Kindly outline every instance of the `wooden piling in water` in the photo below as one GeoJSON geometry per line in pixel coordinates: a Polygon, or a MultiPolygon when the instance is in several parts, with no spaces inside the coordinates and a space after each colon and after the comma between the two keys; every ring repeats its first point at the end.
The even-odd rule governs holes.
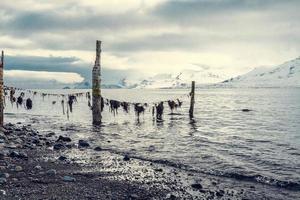
{"type": "Polygon", "coordinates": [[[190,105],[189,114],[190,118],[193,118],[194,116],[194,111],[195,97],[194,98],[195,92],[195,81],[192,81],[191,89],[190,98],[191,96],[190,105]]]}
{"type": "Polygon", "coordinates": [[[4,60],[4,53],[3,50],[1,54],[0,69],[0,127],[3,127],[4,119],[4,95],[3,80],[3,76],[4,60]]]}
{"type": "Polygon", "coordinates": [[[100,62],[101,56],[100,58],[101,48],[101,41],[97,40],[96,43],[96,55],[95,64],[92,71],[92,109],[93,121],[93,125],[100,125],[102,116],[101,115],[101,67],[100,62]]]}

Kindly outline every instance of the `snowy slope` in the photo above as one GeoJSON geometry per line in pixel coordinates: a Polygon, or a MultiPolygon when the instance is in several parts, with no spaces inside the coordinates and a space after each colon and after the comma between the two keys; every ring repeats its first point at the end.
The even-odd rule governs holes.
{"type": "Polygon", "coordinates": [[[154,76],[135,82],[133,82],[129,83],[128,81],[124,80],[123,81],[125,87],[130,88],[146,88],[150,89],[155,88],[183,88],[190,87],[190,85],[192,80],[196,81],[196,84],[199,85],[217,83],[225,79],[221,77],[220,76],[208,71],[200,70],[184,70],[179,73],[175,74],[158,74],[154,76]]]}
{"type": "Polygon", "coordinates": [[[217,84],[218,86],[241,87],[300,87],[300,56],[299,58],[286,62],[278,66],[274,67],[262,67],[256,68],[249,72],[243,75],[233,78],[226,80],[219,84],[217,84]]]}

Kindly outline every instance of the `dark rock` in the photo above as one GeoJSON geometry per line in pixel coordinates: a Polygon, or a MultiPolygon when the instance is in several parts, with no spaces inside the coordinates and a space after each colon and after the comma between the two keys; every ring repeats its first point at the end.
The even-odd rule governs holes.
{"type": "Polygon", "coordinates": [[[84,140],[79,140],[78,142],[78,146],[81,147],[89,147],[90,146],[88,142],[84,140]]]}
{"type": "Polygon", "coordinates": [[[13,158],[28,159],[28,157],[26,153],[19,152],[15,151],[11,151],[9,155],[9,156],[13,158]]]}
{"type": "Polygon", "coordinates": [[[7,182],[6,178],[0,178],[0,184],[5,184],[7,182]]]}
{"type": "Polygon", "coordinates": [[[7,173],[0,172],[0,178],[9,178],[10,175],[7,173]]]}
{"type": "Polygon", "coordinates": [[[225,193],[224,190],[220,190],[216,192],[216,196],[220,197],[224,196],[225,193]]]}
{"type": "Polygon", "coordinates": [[[63,161],[67,160],[67,157],[63,156],[60,156],[58,159],[58,160],[63,161]]]}
{"type": "Polygon", "coordinates": [[[130,159],[129,155],[126,154],[123,159],[125,161],[129,161],[130,159]]]}
{"type": "Polygon", "coordinates": [[[102,151],[102,148],[98,146],[93,149],[96,151],[102,151]]]}
{"type": "Polygon", "coordinates": [[[201,189],[204,187],[199,183],[195,183],[191,185],[192,188],[197,189],[201,189]]]}
{"type": "Polygon", "coordinates": [[[49,169],[51,170],[46,171],[46,174],[51,176],[55,176],[57,173],[58,172],[54,169],[49,169]]]}
{"type": "Polygon", "coordinates": [[[55,133],[53,132],[49,132],[51,133],[48,133],[44,136],[48,137],[51,137],[55,135],[55,133]]]}
{"type": "Polygon", "coordinates": [[[71,139],[69,137],[59,136],[59,139],[58,137],[57,142],[61,141],[66,142],[71,142],[71,139]]]}
{"type": "Polygon", "coordinates": [[[242,109],[242,112],[249,112],[253,110],[247,109],[242,109]]]}
{"type": "Polygon", "coordinates": [[[65,145],[60,143],[57,143],[53,145],[53,149],[56,150],[60,150],[65,148],[65,145]]]}

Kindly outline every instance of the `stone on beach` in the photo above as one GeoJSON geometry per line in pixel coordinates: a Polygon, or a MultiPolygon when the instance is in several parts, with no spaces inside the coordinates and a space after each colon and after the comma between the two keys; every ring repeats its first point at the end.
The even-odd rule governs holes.
{"type": "Polygon", "coordinates": [[[65,145],[60,143],[56,143],[55,145],[54,143],[53,149],[56,150],[60,150],[65,148],[65,145]]]}
{"type": "Polygon", "coordinates": [[[68,182],[74,182],[77,180],[73,177],[69,176],[64,176],[63,179],[63,181],[68,182]]]}
{"type": "Polygon", "coordinates": [[[96,151],[102,151],[102,148],[99,146],[98,146],[93,149],[96,151]]]}
{"type": "Polygon", "coordinates": [[[51,169],[47,171],[46,174],[51,176],[55,176],[57,173],[57,171],[55,169],[51,169]]]}
{"type": "Polygon", "coordinates": [[[0,184],[5,184],[7,182],[6,178],[0,178],[0,184]]]}
{"type": "Polygon", "coordinates": [[[89,147],[90,146],[88,142],[84,140],[79,140],[78,142],[78,146],[81,147],[89,147]]]}
{"type": "Polygon", "coordinates": [[[60,137],[57,139],[57,142],[61,141],[66,142],[71,142],[72,141],[71,138],[62,136],[58,136],[60,137]]]}
{"type": "Polygon", "coordinates": [[[126,154],[126,156],[125,154],[123,160],[125,161],[129,161],[130,159],[129,155],[126,154]]]}

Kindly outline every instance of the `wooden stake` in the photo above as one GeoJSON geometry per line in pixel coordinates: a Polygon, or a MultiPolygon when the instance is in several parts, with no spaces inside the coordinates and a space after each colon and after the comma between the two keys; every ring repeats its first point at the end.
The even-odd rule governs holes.
{"type": "Polygon", "coordinates": [[[3,82],[3,76],[4,60],[4,53],[3,50],[1,54],[0,69],[0,127],[3,127],[4,117],[4,99],[3,82]]]}
{"type": "Polygon", "coordinates": [[[191,95],[190,105],[189,114],[190,118],[193,118],[194,116],[194,111],[195,97],[194,99],[195,91],[195,81],[192,81],[191,90],[190,97],[191,95]]]}
{"type": "Polygon", "coordinates": [[[101,56],[100,58],[101,48],[101,41],[96,40],[96,58],[94,67],[92,71],[92,109],[93,121],[93,125],[100,125],[101,123],[102,116],[101,115],[101,67],[100,62],[101,56]]]}

